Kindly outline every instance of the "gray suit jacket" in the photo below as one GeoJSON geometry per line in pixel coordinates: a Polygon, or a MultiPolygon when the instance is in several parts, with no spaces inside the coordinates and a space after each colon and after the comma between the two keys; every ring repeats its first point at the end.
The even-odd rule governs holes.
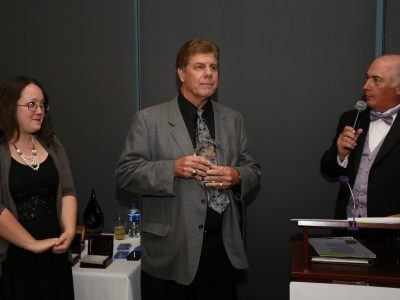
{"type": "MultiPolygon", "coordinates": [[[[145,109],[135,114],[123,151],[116,167],[115,177],[118,187],[142,196],[142,270],[158,278],[175,281],[181,284],[190,284],[194,278],[198,267],[202,246],[204,225],[207,208],[206,194],[205,188],[199,184],[196,180],[174,177],[174,168],[175,160],[195,152],[190,137],[179,108],[176,96],[172,101],[145,109]]],[[[247,194],[258,186],[261,174],[259,166],[248,152],[247,139],[241,114],[218,103],[212,102],[214,112],[216,140],[226,152],[226,163],[239,171],[241,175],[241,192],[240,199],[235,199],[233,191],[229,190],[231,201],[224,213],[222,229],[225,248],[232,265],[239,269],[247,268],[248,264],[239,224],[240,215],[236,201],[242,201],[247,194]]]]}

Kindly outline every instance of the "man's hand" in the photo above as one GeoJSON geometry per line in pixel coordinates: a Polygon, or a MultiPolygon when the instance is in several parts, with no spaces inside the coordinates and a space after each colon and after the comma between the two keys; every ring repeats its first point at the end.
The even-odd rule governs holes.
{"type": "Polygon", "coordinates": [[[343,129],[342,133],[339,136],[337,142],[338,155],[340,160],[343,161],[349,153],[349,152],[355,148],[357,144],[356,142],[358,138],[362,133],[363,129],[359,128],[356,132],[352,127],[348,126],[347,126],[343,129]]]}
{"type": "Polygon", "coordinates": [[[211,168],[207,171],[207,175],[204,179],[206,183],[206,187],[222,189],[226,189],[236,185],[240,182],[240,176],[239,172],[235,169],[231,167],[227,166],[223,166],[211,165],[211,168]]]}
{"type": "Polygon", "coordinates": [[[197,180],[201,180],[206,174],[211,165],[210,161],[200,156],[193,155],[191,156],[185,156],[175,161],[175,177],[192,178],[197,180]]]}

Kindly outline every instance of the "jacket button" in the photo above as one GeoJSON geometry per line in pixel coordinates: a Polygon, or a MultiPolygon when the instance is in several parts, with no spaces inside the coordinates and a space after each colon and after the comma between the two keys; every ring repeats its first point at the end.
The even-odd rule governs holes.
{"type": "Polygon", "coordinates": [[[201,231],[204,227],[203,225],[199,225],[198,227],[201,231]]]}
{"type": "Polygon", "coordinates": [[[205,199],[201,199],[201,203],[203,204],[207,201],[205,199]]]}

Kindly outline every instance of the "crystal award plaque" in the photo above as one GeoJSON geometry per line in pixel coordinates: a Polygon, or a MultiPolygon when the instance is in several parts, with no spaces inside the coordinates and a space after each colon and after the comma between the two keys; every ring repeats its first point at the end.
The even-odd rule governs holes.
{"type": "Polygon", "coordinates": [[[195,155],[200,156],[210,161],[214,164],[221,166],[225,166],[226,165],[225,156],[225,152],[223,148],[216,141],[212,139],[204,139],[197,142],[197,145],[195,149],[195,155]]]}

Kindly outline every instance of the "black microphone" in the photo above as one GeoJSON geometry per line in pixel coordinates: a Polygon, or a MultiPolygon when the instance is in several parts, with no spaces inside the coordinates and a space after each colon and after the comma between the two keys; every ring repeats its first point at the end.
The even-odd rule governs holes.
{"type": "Polygon", "coordinates": [[[360,113],[364,111],[367,107],[367,103],[365,101],[359,100],[361,101],[357,101],[355,105],[355,109],[357,110],[357,114],[353,125],[352,128],[355,129],[359,118],[360,113]]]}

